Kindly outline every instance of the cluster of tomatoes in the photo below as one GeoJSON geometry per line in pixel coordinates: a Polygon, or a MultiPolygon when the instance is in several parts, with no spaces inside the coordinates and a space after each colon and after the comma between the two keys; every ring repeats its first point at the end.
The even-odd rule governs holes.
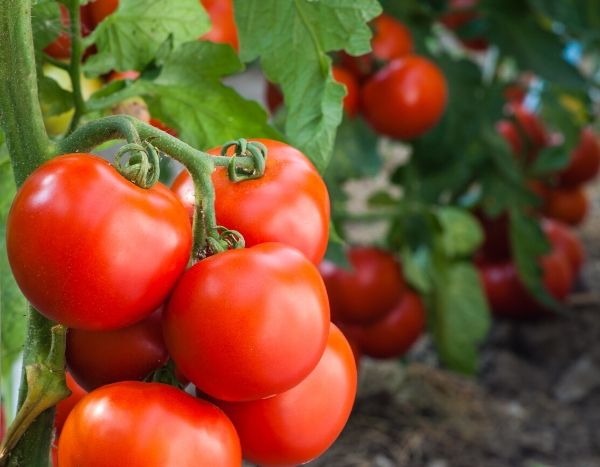
{"type": "MultiPolygon", "coordinates": [[[[229,249],[189,263],[192,244],[191,214],[194,209],[194,186],[187,171],[182,172],[170,189],[158,183],[146,190],[122,177],[108,162],[90,154],[69,154],[56,157],[35,170],[18,191],[9,214],[7,226],[7,251],[13,274],[26,299],[44,316],[68,327],[66,358],[72,396],[59,404],[56,422],[58,463],[61,467],[113,465],[115,459],[127,466],[204,465],[240,465],[242,457],[262,465],[297,465],[318,456],[333,443],[348,419],[356,394],[356,366],[352,350],[343,334],[331,323],[327,292],[317,266],[322,260],[328,240],[329,200],[324,182],[304,154],[289,145],[271,140],[260,140],[268,154],[263,178],[232,182],[224,166],[213,171],[216,221],[243,234],[247,248],[229,249]],[[171,368],[181,385],[142,381],[171,368]],[[190,383],[194,384],[196,398],[179,388],[190,383]]],[[[220,147],[208,152],[219,155],[220,147]]]]}
{"type": "MultiPolygon", "coordinates": [[[[343,104],[347,117],[354,117],[360,112],[372,128],[379,134],[393,138],[407,140],[413,139],[421,135],[438,123],[446,107],[447,101],[447,83],[440,69],[428,59],[413,53],[413,41],[410,31],[403,23],[388,15],[382,14],[373,21],[372,53],[357,57],[341,53],[337,56],[337,62],[333,67],[333,78],[347,88],[343,104]]],[[[282,96],[278,88],[269,82],[267,88],[267,103],[273,113],[282,103],[282,96]]]]}
{"type": "Polygon", "coordinates": [[[420,295],[409,289],[404,279],[400,265],[390,253],[371,247],[353,247],[346,253],[351,269],[346,269],[325,260],[319,267],[326,285],[330,303],[332,320],[340,327],[353,346],[357,360],[362,355],[380,359],[394,358],[402,356],[406,353],[423,333],[426,323],[426,314],[420,295]]]}
{"type": "MultiPolygon", "coordinates": [[[[529,180],[530,189],[540,198],[540,207],[530,215],[537,218],[551,245],[551,251],[540,259],[545,289],[558,301],[565,301],[579,273],[584,260],[584,250],[581,242],[572,228],[583,221],[588,209],[588,201],[583,185],[593,180],[600,170],[600,140],[591,127],[581,129],[579,143],[570,153],[568,162],[565,168],[542,179],[529,180]]],[[[480,214],[485,236],[485,242],[477,258],[486,292],[493,311],[499,316],[522,317],[533,317],[546,314],[548,310],[537,302],[526,289],[519,279],[511,257],[507,216],[491,220],[480,214]]],[[[509,89],[508,118],[497,123],[497,130],[506,140],[520,163],[527,165],[534,163],[540,151],[560,140],[560,135],[550,133],[538,115],[528,110],[523,104],[524,90],[514,86],[509,89]]]]}

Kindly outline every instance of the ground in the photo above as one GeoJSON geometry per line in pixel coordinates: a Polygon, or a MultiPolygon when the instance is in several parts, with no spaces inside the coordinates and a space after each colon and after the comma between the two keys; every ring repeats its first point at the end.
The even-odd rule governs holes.
{"type": "MultiPolygon", "coordinates": [[[[468,378],[445,371],[438,366],[427,337],[417,345],[405,362],[362,361],[360,371],[360,388],[354,411],[346,428],[334,446],[311,466],[442,467],[600,467],[600,304],[596,286],[600,281],[600,210],[597,206],[581,231],[588,254],[588,260],[575,292],[570,297],[569,314],[541,322],[531,323],[495,322],[482,352],[481,370],[475,378],[468,378]]],[[[592,193],[594,201],[599,195],[592,193]]]]}

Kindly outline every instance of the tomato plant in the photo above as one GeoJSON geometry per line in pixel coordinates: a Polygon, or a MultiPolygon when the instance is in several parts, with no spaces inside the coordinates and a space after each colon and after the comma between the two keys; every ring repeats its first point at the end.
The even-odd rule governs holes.
{"type": "Polygon", "coordinates": [[[575,233],[566,224],[548,219],[543,221],[543,228],[550,241],[554,248],[563,252],[567,258],[571,267],[574,276],[578,275],[583,265],[585,257],[585,253],[583,245],[581,241],[575,233]]]}
{"type": "Polygon", "coordinates": [[[545,215],[553,219],[572,225],[579,225],[585,218],[589,208],[589,202],[585,191],[580,187],[575,188],[567,188],[563,189],[555,188],[547,190],[545,196],[543,210],[545,215]]]}
{"type": "Polygon", "coordinates": [[[563,187],[575,187],[592,180],[597,176],[600,169],[600,142],[597,135],[593,129],[589,128],[585,128],[581,131],[578,146],[571,152],[569,164],[559,173],[559,184],[563,187]]]}
{"type": "Polygon", "coordinates": [[[235,50],[239,50],[239,44],[237,30],[234,19],[232,0],[201,0],[202,4],[206,9],[211,21],[211,27],[210,31],[202,36],[202,38],[208,40],[219,43],[223,43],[231,45],[235,50]]]}
{"type": "Polygon", "coordinates": [[[84,465],[92,467],[110,465],[117,459],[131,466],[206,465],[239,466],[241,462],[240,444],[235,430],[228,418],[217,408],[211,404],[197,399],[175,388],[157,383],[123,382],[103,387],[89,394],[80,401],[67,418],[60,437],[58,452],[59,465],[66,467],[84,465]],[[175,444],[181,448],[172,449],[175,444]]]}
{"type": "Polygon", "coordinates": [[[119,4],[119,0],[93,0],[87,4],[87,7],[92,25],[93,29],[102,21],[116,10],[119,4]]]}
{"type": "Polygon", "coordinates": [[[320,455],[331,445],[341,432],[349,416],[354,402],[357,380],[356,368],[353,352],[343,334],[332,324],[330,328],[325,351],[317,365],[309,375],[293,388],[270,398],[245,402],[216,402],[231,419],[240,437],[244,458],[254,463],[267,466],[274,465],[296,465],[305,463],[320,455]]]}

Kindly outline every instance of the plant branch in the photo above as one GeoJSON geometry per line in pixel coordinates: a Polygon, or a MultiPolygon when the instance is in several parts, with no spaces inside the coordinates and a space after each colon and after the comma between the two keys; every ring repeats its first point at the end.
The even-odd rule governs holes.
{"type": "Polygon", "coordinates": [[[81,87],[81,67],[82,51],[81,28],[81,22],[79,0],[71,0],[66,3],[69,10],[70,24],[71,56],[69,69],[69,73],[72,85],[74,105],[75,110],[69,126],[68,133],[72,133],[77,127],[82,116],[86,110],[81,87]]]}

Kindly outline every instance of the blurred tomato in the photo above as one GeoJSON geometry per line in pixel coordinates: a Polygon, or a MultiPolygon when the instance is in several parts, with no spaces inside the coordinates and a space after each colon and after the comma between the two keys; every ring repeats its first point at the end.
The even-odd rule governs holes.
{"type": "Polygon", "coordinates": [[[592,128],[588,127],[581,130],[578,146],[571,152],[570,161],[566,168],[561,171],[559,175],[559,183],[561,187],[574,187],[592,180],[597,176],[600,169],[600,142],[598,136],[592,128]]]}
{"type": "Polygon", "coordinates": [[[587,214],[589,206],[589,202],[585,191],[580,187],[566,189],[552,188],[547,191],[543,208],[543,213],[547,216],[553,219],[558,220],[571,225],[579,225],[585,218],[587,214]]]}
{"type": "Polygon", "coordinates": [[[476,211],[475,215],[480,222],[484,235],[484,240],[480,250],[484,257],[491,261],[499,261],[508,259],[511,255],[511,247],[509,229],[509,219],[505,212],[493,220],[480,211],[476,211]]]}
{"type": "MultiPolygon", "coordinates": [[[[448,4],[449,11],[440,17],[440,22],[450,29],[456,31],[474,21],[479,20],[481,14],[476,10],[480,0],[450,0],[448,4]]],[[[458,36],[461,43],[467,48],[474,51],[486,51],[489,45],[486,39],[482,37],[465,38],[458,36]]]]}
{"type": "Polygon", "coordinates": [[[566,255],[572,270],[574,277],[579,274],[585,258],[585,253],[583,245],[581,241],[573,230],[566,224],[549,219],[544,219],[542,225],[545,232],[554,248],[560,250],[566,255]]]}
{"type": "Polygon", "coordinates": [[[94,28],[102,21],[116,10],[119,4],[119,0],[92,0],[87,6],[91,22],[91,26],[94,28]]]}
{"type": "Polygon", "coordinates": [[[210,18],[211,24],[211,29],[201,38],[214,42],[228,44],[232,46],[237,51],[239,51],[239,45],[237,29],[234,18],[234,13],[232,0],[201,0],[202,5],[204,6],[210,18]]]}

